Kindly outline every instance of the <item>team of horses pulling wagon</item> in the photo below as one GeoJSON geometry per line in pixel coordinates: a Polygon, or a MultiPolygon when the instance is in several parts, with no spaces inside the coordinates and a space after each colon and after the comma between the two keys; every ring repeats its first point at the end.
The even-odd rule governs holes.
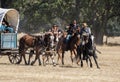
{"type": "Polygon", "coordinates": [[[54,59],[54,55],[55,57],[57,53],[58,55],[58,62],[60,58],[61,60],[62,65],[64,65],[64,57],[65,51],[67,51],[69,50],[71,55],[70,56],[72,62],[72,64],[74,59],[76,59],[78,61],[75,63],[79,64],[79,61],[82,68],[83,64],[83,60],[86,60],[87,64],[89,59],[90,63],[90,67],[92,67],[91,56],[94,58],[97,68],[99,68],[99,66],[96,59],[96,48],[94,44],[94,38],[90,39],[85,35],[82,36],[82,40],[81,37],[79,34],[75,33],[73,35],[70,39],[69,42],[69,49],[66,49],[67,47],[66,43],[64,41],[66,35],[64,32],[60,34],[59,41],[55,43],[53,39],[54,38],[53,35],[49,34],[40,35],[38,36],[25,34],[22,38],[21,37],[18,43],[17,40],[17,36],[19,21],[19,14],[17,10],[13,9],[4,9],[0,8],[0,22],[2,25],[2,21],[5,20],[9,23],[11,24],[15,31],[13,32],[15,33],[1,33],[1,38],[0,36],[1,41],[0,46],[0,55],[2,56],[7,55],[11,63],[15,64],[19,64],[22,62],[22,58],[23,58],[26,65],[30,64],[32,65],[38,60],[40,66],[42,64],[41,61],[40,55],[42,55],[43,63],[43,65],[46,65],[46,61],[48,61],[50,56],[52,60],[53,65],[56,66],[56,63],[54,59]],[[31,58],[34,53],[35,54],[35,58],[31,63],[30,60],[31,58]],[[30,54],[29,55],[28,62],[26,59],[26,54],[30,54]],[[26,52],[29,48],[31,50],[27,53],[26,52]],[[19,46],[18,44],[19,42],[19,46]],[[74,57],[73,55],[74,53],[74,57]]]}

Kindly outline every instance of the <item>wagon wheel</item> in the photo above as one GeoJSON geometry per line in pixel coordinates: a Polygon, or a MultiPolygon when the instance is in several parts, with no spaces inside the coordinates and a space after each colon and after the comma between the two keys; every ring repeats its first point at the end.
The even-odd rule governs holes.
{"type": "Polygon", "coordinates": [[[13,53],[9,55],[8,56],[10,63],[15,64],[19,64],[21,61],[21,56],[20,55],[16,53],[13,53]]]}

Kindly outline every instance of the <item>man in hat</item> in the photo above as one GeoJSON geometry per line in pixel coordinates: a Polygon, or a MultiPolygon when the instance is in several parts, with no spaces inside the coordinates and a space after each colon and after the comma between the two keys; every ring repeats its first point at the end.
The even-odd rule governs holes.
{"type": "Polygon", "coordinates": [[[88,26],[87,23],[83,23],[82,26],[80,33],[81,36],[84,32],[85,33],[89,35],[91,35],[91,30],[88,26]]]}

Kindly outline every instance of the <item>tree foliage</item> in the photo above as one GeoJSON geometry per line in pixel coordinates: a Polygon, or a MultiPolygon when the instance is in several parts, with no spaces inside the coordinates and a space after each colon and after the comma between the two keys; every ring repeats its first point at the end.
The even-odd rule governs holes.
{"type": "Polygon", "coordinates": [[[20,25],[20,29],[22,29],[22,31],[28,32],[29,29],[29,32],[39,32],[50,28],[53,24],[57,24],[62,28],[64,28],[65,25],[70,23],[72,20],[76,19],[80,25],[83,22],[87,22],[88,24],[91,28],[96,38],[96,42],[100,44],[102,44],[103,39],[103,35],[107,35],[111,36],[112,35],[116,35],[115,32],[117,32],[117,35],[120,35],[120,7],[120,0],[1,0],[1,7],[11,8],[15,8],[20,11],[21,20],[20,25]]]}

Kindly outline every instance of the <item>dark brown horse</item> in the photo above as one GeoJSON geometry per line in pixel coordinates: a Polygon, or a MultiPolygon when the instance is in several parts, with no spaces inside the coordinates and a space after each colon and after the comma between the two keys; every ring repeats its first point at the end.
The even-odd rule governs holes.
{"type": "Polygon", "coordinates": [[[77,54],[79,58],[80,56],[81,63],[81,67],[83,67],[83,60],[87,60],[86,61],[88,65],[88,59],[90,63],[90,67],[92,67],[92,63],[91,58],[92,56],[94,60],[97,67],[97,68],[101,68],[99,66],[96,58],[97,58],[96,52],[96,48],[94,42],[94,37],[92,34],[91,36],[86,34],[86,32],[83,36],[82,34],[82,40],[80,46],[79,45],[77,52],[78,50],[78,54],[77,54]]]}
{"type": "Polygon", "coordinates": [[[32,65],[36,62],[37,58],[39,62],[39,65],[41,65],[40,56],[40,52],[43,50],[44,46],[43,48],[44,44],[42,38],[42,36],[36,36],[28,35],[29,34],[25,35],[24,36],[20,38],[19,43],[19,54],[21,55],[21,59],[19,63],[22,61],[22,56],[24,59],[25,64],[29,64],[30,62],[30,57],[32,56],[29,56],[29,58],[28,63],[27,63],[25,55],[26,51],[30,48],[33,48],[33,51],[37,52],[36,53],[35,59],[36,60],[32,61],[31,65],[32,65]]]}
{"type": "Polygon", "coordinates": [[[60,38],[57,46],[58,60],[58,62],[60,58],[62,62],[62,65],[64,65],[64,55],[65,51],[69,50],[71,54],[70,57],[73,64],[73,58],[74,60],[73,55],[74,53],[75,57],[76,60],[77,56],[76,58],[77,54],[77,47],[80,43],[80,35],[76,33],[73,34],[70,39],[68,43],[65,42],[66,36],[67,36],[66,32],[64,32],[62,37],[60,38]],[[62,53],[62,57],[61,55],[62,53]],[[69,49],[68,50],[68,48],[69,48],[69,49]]]}

